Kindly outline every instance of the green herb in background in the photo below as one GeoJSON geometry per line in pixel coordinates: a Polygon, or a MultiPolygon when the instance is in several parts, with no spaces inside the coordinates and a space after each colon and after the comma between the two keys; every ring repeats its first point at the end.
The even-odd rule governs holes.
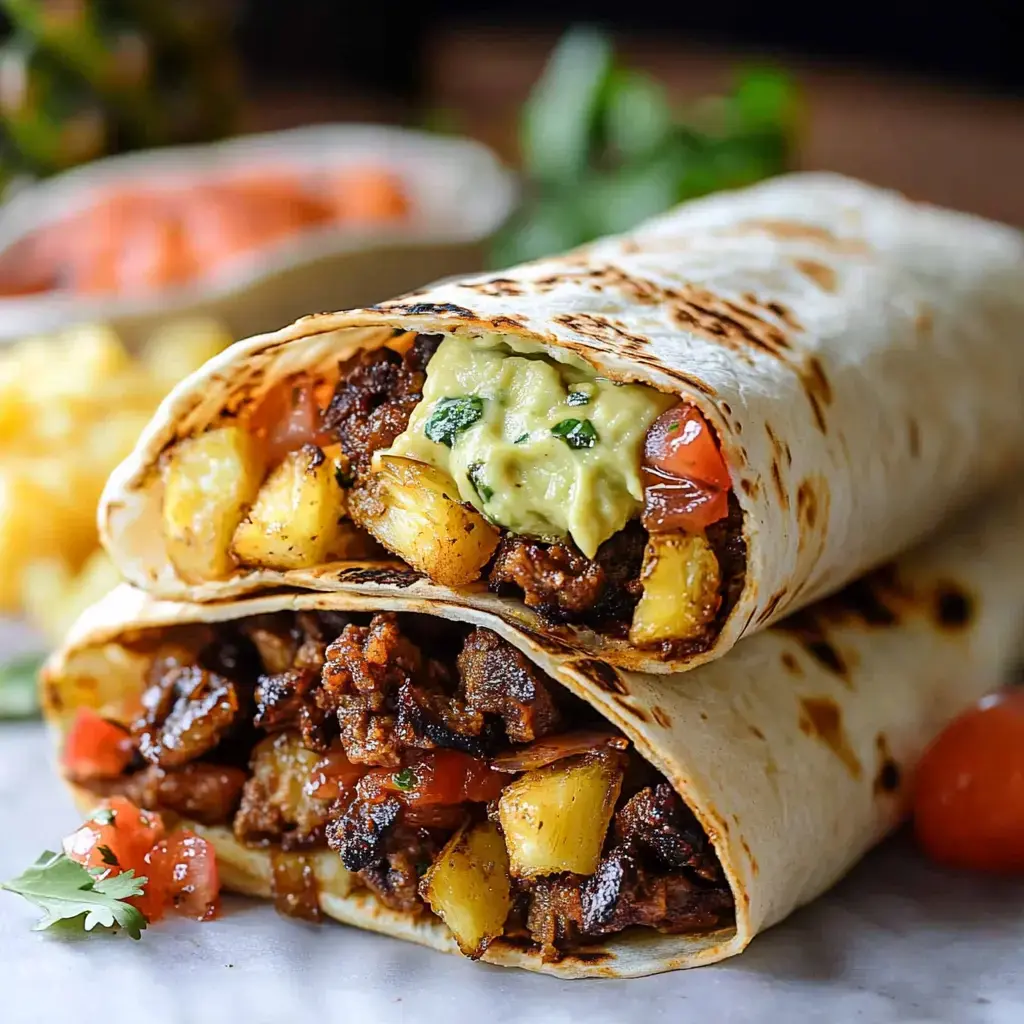
{"type": "Polygon", "coordinates": [[[520,144],[526,188],[525,203],[497,238],[490,262],[498,268],[577,246],[606,234],[623,231],[683,201],[721,189],[742,186],[787,170],[794,160],[798,96],[788,76],[771,68],[743,70],[729,96],[705,98],[684,112],[674,110],[662,85],[646,74],[618,66],[608,37],[591,27],[571,29],[558,44],[522,112],[520,144]]]}
{"type": "Polygon", "coordinates": [[[131,869],[116,875],[92,872],[64,855],[47,851],[18,877],[0,885],[0,889],[5,889],[20,895],[42,909],[46,915],[35,925],[35,930],[45,929],[60,922],[77,922],[88,932],[96,928],[123,928],[133,939],[139,939],[147,924],[146,919],[140,911],[126,902],[127,898],[143,895],[147,877],[136,877],[131,869]]]}
{"type": "Polygon", "coordinates": [[[38,699],[38,675],[46,656],[39,654],[34,654],[15,659],[0,665],[0,719],[8,719],[33,717],[39,712],[38,699]]]}

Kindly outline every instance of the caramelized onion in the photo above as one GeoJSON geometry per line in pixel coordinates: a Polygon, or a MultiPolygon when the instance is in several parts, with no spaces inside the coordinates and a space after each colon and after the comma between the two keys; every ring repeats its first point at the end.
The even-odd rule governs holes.
{"type": "Polygon", "coordinates": [[[501,772],[514,773],[536,769],[571,756],[608,747],[624,750],[628,747],[628,740],[616,734],[601,730],[581,730],[540,739],[526,747],[511,751],[496,758],[491,763],[491,768],[501,772]]]}

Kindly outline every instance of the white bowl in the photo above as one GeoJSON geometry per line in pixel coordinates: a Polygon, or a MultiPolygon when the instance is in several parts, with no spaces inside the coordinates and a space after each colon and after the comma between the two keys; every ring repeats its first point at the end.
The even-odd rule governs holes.
{"type": "Polygon", "coordinates": [[[408,291],[436,278],[482,270],[488,240],[512,212],[518,193],[515,179],[490,150],[476,142],[393,127],[359,124],[314,126],[236,138],[212,144],[170,148],[107,158],[22,189],[0,208],[0,253],[35,229],[84,208],[115,184],[220,175],[264,166],[316,170],[370,162],[393,171],[405,184],[413,213],[403,222],[362,228],[332,226],[302,233],[251,254],[193,283],[132,296],[83,296],[68,292],[0,298],[0,343],[89,321],[110,323],[130,344],[149,333],[157,322],[171,316],[206,314],[220,318],[237,338],[276,329],[306,314],[366,305],[408,291]]]}

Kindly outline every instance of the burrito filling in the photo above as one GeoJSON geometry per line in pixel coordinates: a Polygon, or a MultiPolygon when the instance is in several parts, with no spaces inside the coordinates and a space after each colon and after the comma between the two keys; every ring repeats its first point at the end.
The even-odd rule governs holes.
{"type": "Polygon", "coordinates": [[[221,578],[240,568],[305,569],[336,559],[374,558],[389,552],[440,584],[459,588],[483,579],[495,592],[517,596],[552,623],[575,623],[674,655],[704,648],[713,640],[742,589],[745,561],[741,516],[715,435],[697,408],[646,385],[608,380],[570,352],[557,359],[534,344],[499,334],[469,338],[398,333],[387,347],[361,353],[339,367],[337,379],[292,378],[221,426],[176,444],[164,459],[164,523],[168,552],[179,574],[189,582],[221,578]]]}
{"type": "MultiPolygon", "coordinates": [[[[229,828],[238,843],[271,853],[271,884],[279,911],[319,920],[319,895],[368,891],[390,909],[416,917],[435,914],[445,922],[464,954],[476,958],[496,940],[528,947],[550,960],[636,925],[671,933],[727,928],[733,921],[733,898],[713,848],[696,819],[665,779],[589,706],[562,688],[494,632],[412,614],[357,615],[302,612],[255,616],[232,623],[153,630],[100,650],[109,675],[131,663],[136,682],[131,700],[77,711],[65,743],[62,765],[68,777],[100,798],[124,797],[169,821],[229,828]]],[[[67,671],[101,675],[94,660],[67,671]]]]}

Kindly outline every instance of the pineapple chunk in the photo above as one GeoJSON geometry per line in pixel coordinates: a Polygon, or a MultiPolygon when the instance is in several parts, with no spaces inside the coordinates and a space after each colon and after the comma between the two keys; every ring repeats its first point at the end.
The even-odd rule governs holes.
{"type": "Polygon", "coordinates": [[[264,470],[253,439],[240,428],[231,425],[183,440],[170,451],[163,468],[163,526],[168,555],[177,572],[187,582],[194,583],[226,577],[236,567],[230,551],[231,538],[259,489],[264,470]]]}
{"type": "Polygon", "coordinates": [[[336,477],[337,463],[327,459],[319,448],[308,445],[299,450],[288,453],[281,464],[272,471],[260,490],[247,518],[240,523],[234,533],[231,549],[240,564],[278,569],[308,568],[322,563],[346,547],[348,536],[354,532],[350,524],[341,521],[345,513],[346,496],[336,477]]]}
{"type": "Polygon", "coordinates": [[[476,511],[460,502],[455,483],[447,474],[431,466],[401,457],[379,456],[375,473],[350,494],[349,505],[351,518],[375,537],[380,543],[409,564],[440,584],[455,587],[467,584],[478,578],[482,569],[490,559],[499,540],[499,532],[476,511]]]}
{"type": "Polygon", "coordinates": [[[443,849],[420,883],[421,895],[435,913],[440,916],[454,936],[463,954],[474,959],[480,957],[492,939],[502,934],[511,903],[508,853],[504,843],[494,824],[486,822],[459,831],[443,849]]]}
{"type": "Polygon", "coordinates": [[[611,817],[621,788],[623,773],[621,756],[611,752],[584,755],[528,772],[505,788],[499,800],[499,818],[510,857],[512,876],[532,877],[569,871],[589,876],[596,870],[611,817]]]}
{"type": "Polygon", "coordinates": [[[720,605],[721,574],[716,555],[703,535],[680,533],[651,534],[646,548],[641,576],[643,593],[634,613],[629,636],[630,642],[638,646],[669,640],[698,638],[713,619],[720,605]]]}
{"type": "MultiPolygon", "coordinates": [[[[264,739],[253,750],[250,762],[252,775],[246,784],[246,795],[252,798],[251,805],[260,808],[256,820],[267,817],[268,810],[277,815],[285,827],[296,827],[301,834],[309,834],[324,821],[328,806],[326,802],[315,797],[307,784],[322,756],[304,747],[298,734],[289,730],[264,739]]],[[[235,819],[235,829],[242,839],[251,838],[251,832],[257,831],[244,806],[235,819]]]]}

